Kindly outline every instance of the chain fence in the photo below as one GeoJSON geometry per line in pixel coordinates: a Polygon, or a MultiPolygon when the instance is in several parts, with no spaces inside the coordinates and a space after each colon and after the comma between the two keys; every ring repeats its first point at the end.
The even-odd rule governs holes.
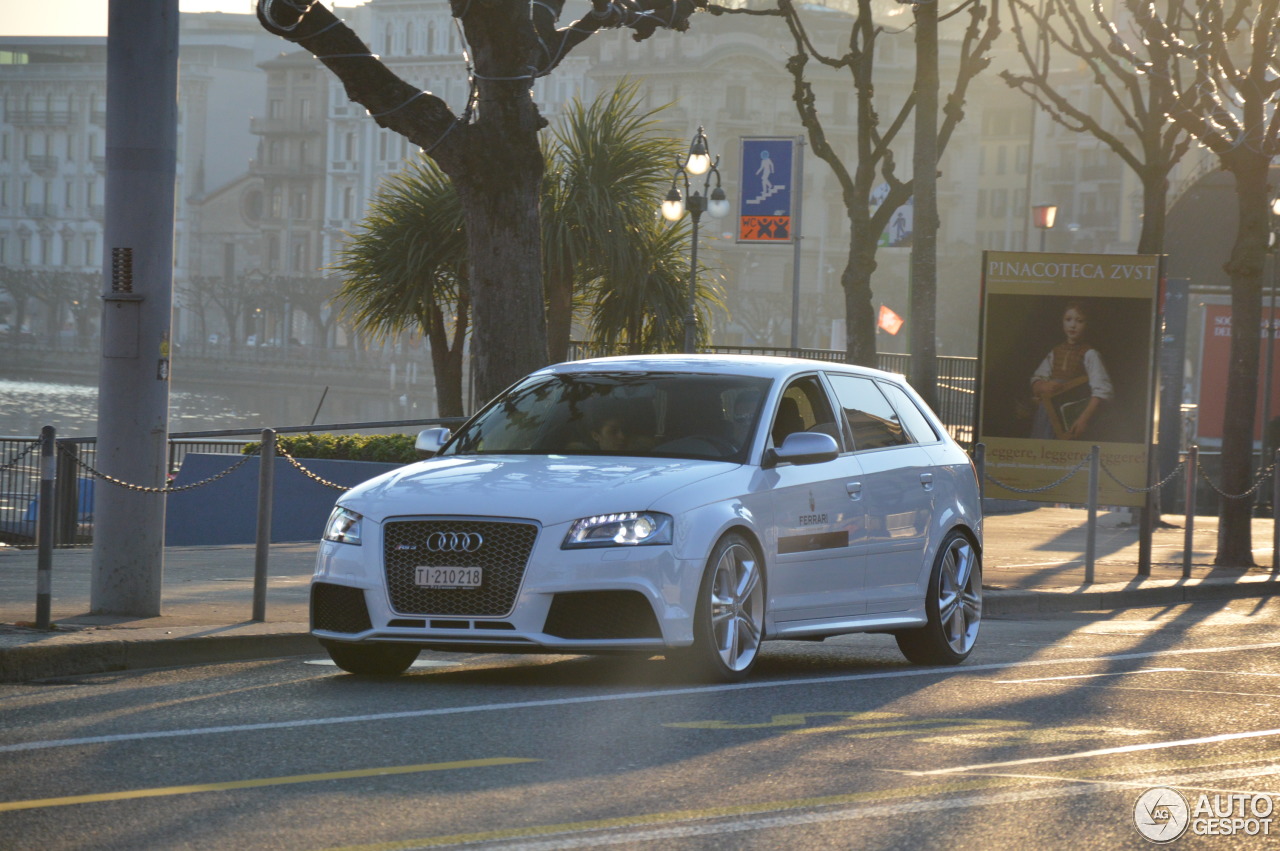
{"type": "MultiPolygon", "coordinates": [[[[1253,483],[1246,491],[1236,494],[1228,493],[1216,484],[1202,463],[1197,460],[1196,471],[1198,475],[1218,497],[1228,500],[1241,500],[1255,497],[1262,485],[1274,475],[1276,466],[1275,462],[1259,471],[1253,483]]],[[[1048,492],[1064,484],[1090,464],[1090,458],[1086,457],[1054,482],[1035,488],[1021,488],[1007,483],[984,471],[984,480],[1010,492],[1031,495],[1048,492]]],[[[1188,461],[1182,460],[1168,474],[1154,484],[1143,487],[1132,486],[1121,480],[1105,462],[1100,461],[1100,469],[1117,485],[1130,494],[1145,494],[1160,490],[1186,472],[1188,461]]]]}
{"type": "Polygon", "coordinates": [[[40,440],[34,440],[28,444],[24,450],[0,466],[0,472],[17,469],[23,460],[40,446],[40,440]]]}
{"type": "Polygon", "coordinates": [[[203,480],[179,486],[163,486],[159,487],[139,485],[122,480],[98,470],[64,447],[59,447],[62,457],[69,459],[72,463],[92,476],[127,490],[155,494],[169,494],[190,491],[217,481],[227,476],[246,463],[253,457],[257,457],[257,453],[246,454],[241,459],[224,470],[203,480]]]}

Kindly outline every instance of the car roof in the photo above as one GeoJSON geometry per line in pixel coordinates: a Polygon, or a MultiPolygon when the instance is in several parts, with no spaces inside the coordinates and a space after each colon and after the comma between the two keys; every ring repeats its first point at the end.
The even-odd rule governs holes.
{"type": "Polygon", "coordinates": [[[799,358],[755,355],[725,354],[653,354],[596,358],[565,362],[546,367],[534,374],[563,374],[589,372],[647,372],[652,371],[701,373],[714,372],[772,378],[784,378],[790,375],[818,370],[835,371],[902,380],[901,376],[874,369],[838,362],[799,358]]]}

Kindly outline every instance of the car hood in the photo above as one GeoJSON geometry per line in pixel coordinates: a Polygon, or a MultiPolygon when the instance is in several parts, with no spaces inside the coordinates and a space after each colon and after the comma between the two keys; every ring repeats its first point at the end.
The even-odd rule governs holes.
{"type": "Polygon", "coordinates": [[[356,486],[338,501],[344,506],[378,522],[390,517],[408,515],[473,515],[530,518],[551,525],[601,513],[664,508],[654,503],[674,491],[738,469],[739,464],[704,460],[574,456],[485,455],[444,457],[421,462],[382,475],[356,486]]]}

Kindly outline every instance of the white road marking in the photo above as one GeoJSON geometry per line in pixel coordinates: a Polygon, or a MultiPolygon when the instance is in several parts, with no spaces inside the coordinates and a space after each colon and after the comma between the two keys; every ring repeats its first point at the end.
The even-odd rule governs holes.
{"type": "Polygon", "coordinates": [[[926,771],[903,772],[915,776],[932,776],[971,772],[1022,765],[1057,762],[1095,757],[1164,749],[1247,739],[1280,736],[1280,728],[1275,729],[1222,734],[1198,738],[1096,749],[1087,751],[1043,757],[1036,757],[1000,762],[978,764],[926,771]]]}
{"type": "Polygon", "coordinates": [[[753,681],[731,684],[653,690],[647,691],[462,706],[248,724],[116,734],[66,739],[22,742],[0,745],[0,754],[53,748],[227,733],[240,733],[464,714],[599,703],[784,687],[790,688],[847,683],[870,680],[965,674],[1014,668],[1136,660],[1168,655],[1193,655],[1261,650],[1280,648],[1280,641],[1259,644],[1149,651],[1082,658],[1067,658],[967,665],[960,667],[911,668],[902,670],[789,680],[753,681]]]}
{"type": "Polygon", "coordinates": [[[1071,675],[1052,677],[1014,680],[992,681],[997,684],[1020,684],[1084,679],[1113,676],[1129,676],[1139,674],[1185,671],[1185,668],[1152,668],[1126,672],[1114,672],[1077,675],[1071,675]]]}
{"type": "MultiPolygon", "coordinates": [[[[691,819],[661,827],[642,828],[583,829],[544,834],[524,841],[513,839],[503,842],[480,842],[484,847],[501,848],[505,851],[559,851],[563,849],[590,848],[752,831],[834,823],[864,819],[884,819],[921,813],[1006,805],[1042,800],[1146,789],[1156,785],[1188,788],[1193,784],[1253,775],[1254,769],[1204,771],[1176,776],[1121,780],[1085,780],[1047,776],[1029,776],[1025,779],[1056,782],[1064,785],[1015,791],[973,794],[899,803],[844,807],[813,812],[786,811],[744,815],[732,819],[714,816],[691,819]]],[[[403,850],[449,847],[426,841],[421,845],[397,845],[403,850]]],[[[1024,779],[1016,775],[994,775],[1014,779],[1024,779]]]]}

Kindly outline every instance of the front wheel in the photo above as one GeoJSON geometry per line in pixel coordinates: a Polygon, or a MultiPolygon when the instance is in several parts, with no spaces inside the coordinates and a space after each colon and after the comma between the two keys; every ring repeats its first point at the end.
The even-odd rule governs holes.
{"type": "Polygon", "coordinates": [[[359,676],[378,677],[394,677],[404,672],[415,660],[419,653],[419,648],[411,645],[393,644],[357,644],[323,641],[322,644],[335,664],[343,670],[359,676]]]}
{"type": "Polygon", "coordinates": [[[751,543],[742,534],[730,533],[721,539],[711,553],[700,585],[695,612],[693,646],[672,652],[671,659],[696,679],[731,682],[744,679],[754,666],[763,636],[765,613],[765,580],[762,563],[751,543]]]}
{"type": "Polygon", "coordinates": [[[932,665],[955,665],[971,655],[981,624],[982,596],[980,555],[968,536],[954,529],[943,541],[930,576],[926,601],[927,625],[918,629],[900,631],[895,634],[900,651],[913,663],[932,665]]]}

